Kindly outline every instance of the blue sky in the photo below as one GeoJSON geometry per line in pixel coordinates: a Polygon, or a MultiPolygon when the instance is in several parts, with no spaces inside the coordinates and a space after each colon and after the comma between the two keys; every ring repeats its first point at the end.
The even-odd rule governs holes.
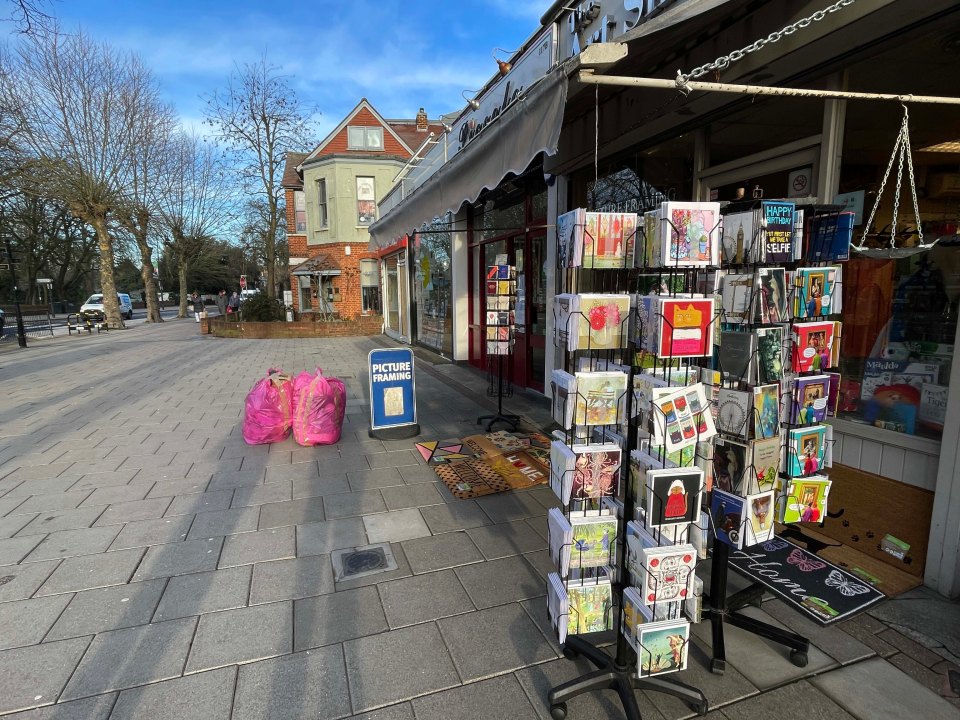
{"type": "Polygon", "coordinates": [[[539,28],[539,19],[552,0],[354,0],[277,3],[253,0],[59,0],[48,6],[67,32],[78,26],[95,38],[138,53],[154,72],[166,99],[175,105],[185,125],[199,128],[203,110],[203,96],[224,85],[234,65],[255,61],[265,52],[270,63],[279,67],[301,99],[319,110],[317,142],[337,125],[362,96],[387,118],[412,118],[422,105],[433,119],[464,106],[461,90],[480,88],[497,69],[490,53],[496,47],[514,50],[539,28]]]}

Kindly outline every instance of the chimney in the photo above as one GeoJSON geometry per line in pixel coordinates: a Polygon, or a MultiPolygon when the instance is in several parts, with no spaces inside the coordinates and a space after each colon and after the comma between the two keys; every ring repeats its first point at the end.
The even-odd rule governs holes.
{"type": "Polygon", "coordinates": [[[423,107],[422,106],[416,116],[416,128],[418,132],[427,132],[428,128],[428,117],[423,107]]]}

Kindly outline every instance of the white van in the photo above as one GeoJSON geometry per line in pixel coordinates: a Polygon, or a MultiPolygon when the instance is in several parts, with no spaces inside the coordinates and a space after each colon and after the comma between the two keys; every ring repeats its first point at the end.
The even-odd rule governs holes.
{"type": "MultiPolygon", "coordinates": [[[[133,318],[133,311],[132,302],[129,294],[122,293],[118,293],[118,300],[120,307],[120,312],[122,317],[128,320],[133,318]]],[[[104,311],[102,293],[95,293],[89,297],[79,310],[82,312],[89,310],[104,311]]]]}

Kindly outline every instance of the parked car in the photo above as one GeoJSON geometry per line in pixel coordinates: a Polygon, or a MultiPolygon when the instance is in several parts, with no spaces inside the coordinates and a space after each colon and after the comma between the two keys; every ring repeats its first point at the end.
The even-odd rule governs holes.
{"type": "MultiPolygon", "coordinates": [[[[89,297],[85,303],[80,307],[80,312],[92,310],[104,312],[102,293],[95,293],[89,297]]],[[[118,293],[118,298],[121,316],[125,319],[132,319],[133,315],[133,311],[132,302],[129,295],[124,293],[118,293]]]]}

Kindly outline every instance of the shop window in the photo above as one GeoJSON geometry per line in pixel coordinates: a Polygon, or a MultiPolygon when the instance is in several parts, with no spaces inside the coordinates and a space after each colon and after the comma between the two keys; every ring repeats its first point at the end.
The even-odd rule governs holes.
{"type": "Polygon", "coordinates": [[[448,214],[445,221],[435,222],[414,236],[415,268],[415,291],[417,303],[417,341],[446,355],[452,355],[453,341],[453,305],[452,288],[451,237],[449,229],[452,216],[448,214]]]}
{"type": "Polygon", "coordinates": [[[357,176],[356,181],[357,213],[357,225],[369,225],[376,220],[375,177],[357,176]]]}
{"type": "Polygon", "coordinates": [[[328,227],[328,215],[327,192],[326,178],[321,178],[316,181],[317,185],[318,226],[321,229],[328,227]]]}
{"type": "Polygon", "coordinates": [[[294,192],[295,216],[295,227],[297,233],[301,233],[306,232],[306,213],[305,194],[301,189],[294,192]]]}
{"type": "Polygon", "coordinates": [[[361,283],[362,311],[365,313],[374,313],[379,314],[381,310],[379,273],[378,261],[371,259],[365,259],[360,262],[361,270],[361,283]]]}
{"type": "Polygon", "coordinates": [[[348,126],[348,150],[383,151],[383,127],[348,126]]]}

